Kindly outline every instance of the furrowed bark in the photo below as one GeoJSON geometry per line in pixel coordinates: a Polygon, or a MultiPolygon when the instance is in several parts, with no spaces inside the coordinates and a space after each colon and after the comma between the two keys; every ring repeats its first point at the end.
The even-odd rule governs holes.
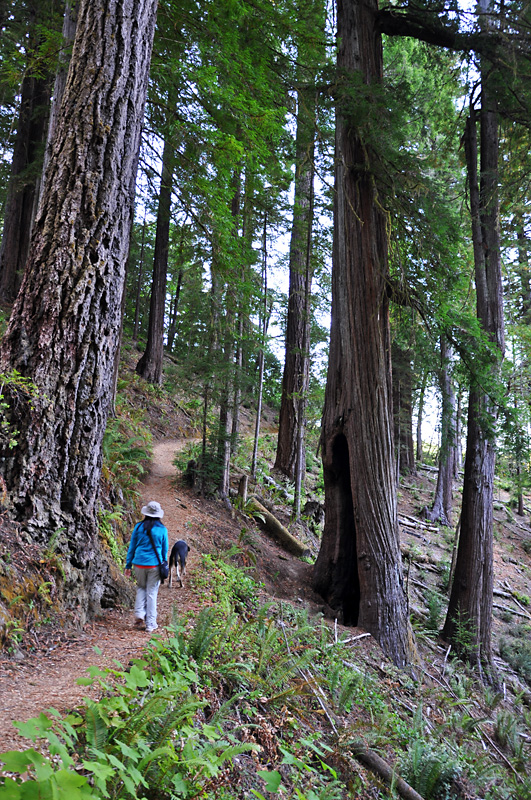
{"type": "Polygon", "coordinates": [[[17,445],[11,450],[5,441],[0,442],[1,471],[8,488],[15,517],[23,522],[43,544],[59,531],[58,546],[70,563],[67,579],[75,588],[71,595],[81,621],[91,609],[112,601],[116,587],[100,551],[96,520],[102,444],[113,388],[113,372],[120,331],[122,298],[132,216],[136,171],[157,3],[153,0],[83,0],[80,6],[74,48],[30,252],[28,266],[0,352],[0,369],[5,372],[15,369],[33,381],[39,393],[32,406],[16,390],[7,388],[8,420],[17,431],[17,445]]]}

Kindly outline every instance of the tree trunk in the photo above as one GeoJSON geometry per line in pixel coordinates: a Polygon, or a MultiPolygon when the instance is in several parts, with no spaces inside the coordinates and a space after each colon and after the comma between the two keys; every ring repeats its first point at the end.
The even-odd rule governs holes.
{"type": "Polygon", "coordinates": [[[59,531],[57,546],[65,558],[66,590],[80,622],[89,612],[114,601],[117,586],[100,550],[96,518],[101,462],[101,448],[113,387],[113,367],[120,329],[120,316],[131,225],[137,163],[156,12],[156,0],[136,0],[125,6],[115,0],[83,0],[80,6],[76,35],[60,119],[57,125],[39,213],[35,223],[28,265],[0,351],[0,370],[7,373],[15,369],[34,382],[39,396],[29,405],[15,388],[6,387],[7,419],[16,430],[17,445],[11,449],[4,440],[0,443],[1,471],[8,487],[14,518],[24,521],[36,539],[44,543],[59,531]]]}
{"type": "MultiPolygon", "coordinates": [[[[494,431],[496,415],[494,402],[482,386],[474,384],[470,392],[460,536],[455,573],[443,634],[469,662],[487,670],[488,677],[492,675],[491,631],[492,626],[493,578],[493,490],[495,459],[494,431]]],[[[483,74],[481,101],[481,184],[478,180],[477,159],[476,115],[473,109],[467,123],[465,146],[470,192],[477,300],[477,316],[494,346],[487,356],[490,379],[497,379],[504,351],[504,329],[502,283],[499,236],[499,216],[497,182],[498,174],[498,134],[496,109],[483,74]]]]}
{"type": "MultiPolygon", "coordinates": [[[[393,442],[389,319],[386,286],[388,263],[388,243],[382,194],[375,185],[369,146],[359,138],[350,100],[348,96],[342,103],[339,97],[336,121],[336,152],[334,245],[332,279],[332,315],[329,362],[322,433],[326,515],[322,544],[314,570],[313,585],[332,607],[339,610],[346,624],[359,625],[372,633],[389,657],[400,666],[410,658],[412,643],[408,626],[406,598],[404,592],[398,532],[393,442]]],[[[340,74],[352,73],[355,85],[379,82],[382,74],[382,40],[373,28],[377,2],[338,1],[338,66],[340,74]]]]}
{"type": "MultiPolygon", "coordinates": [[[[22,82],[20,106],[6,206],[2,239],[0,247],[0,300],[7,303],[13,302],[19,289],[29,250],[31,231],[35,212],[38,182],[42,167],[42,146],[45,140],[49,109],[51,86],[51,77],[48,73],[41,77],[36,77],[32,74],[26,74],[22,82]]],[[[35,18],[31,24],[34,30],[29,36],[34,40],[29,52],[39,45],[35,33],[39,21],[34,11],[35,18]]]]}
{"type": "Polygon", "coordinates": [[[143,276],[145,244],[146,226],[146,215],[144,215],[144,219],[142,227],[142,236],[140,254],[138,272],[138,278],[136,287],[135,302],[135,309],[133,333],[133,340],[136,344],[139,335],[140,319],[140,310],[141,292],[143,276]]]}
{"type": "Polygon", "coordinates": [[[439,457],[439,465],[437,482],[432,509],[426,513],[426,518],[433,522],[437,521],[446,526],[451,527],[453,478],[454,474],[456,453],[456,415],[455,396],[452,385],[452,380],[449,368],[449,350],[446,338],[443,334],[441,338],[441,360],[440,385],[442,398],[441,421],[441,443],[439,457]]]}
{"type": "Polygon", "coordinates": [[[522,212],[520,210],[516,215],[516,219],[518,258],[517,274],[520,280],[521,310],[521,322],[527,325],[531,325],[531,279],[529,271],[529,264],[528,239],[526,233],[524,220],[522,212]]]}
{"type": "Polygon", "coordinates": [[[428,374],[427,369],[423,375],[421,388],[420,390],[418,406],[416,432],[416,459],[419,463],[422,462],[423,455],[422,440],[422,424],[424,409],[425,396],[428,374]]]}
{"type": "Polygon", "coordinates": [[[264,371],[264,351],[269,320],[267,308],[267,212],[264,216],[263,243],[262,280],[263,303],[259,321],[259,335],[260,339],[258,357],[258,383],[256,416],[253,449],[251,464],[251,477],[256,478],[259,439],[261,419],[263,395],[264,371]]]}
{"type": "Polygon", "coordinates": [[[455,455],[454,464],[454,479],[458,480],[463,464],[462,441],[462,423],[463,413],[462,409],[464,388],[459,384],[457,396],[456,419],[455,455]]]}
{"type": "Polygon", "coordinates": [[[400,347],[396,341],[392,343],[392,374],[393,396],[394,437],[398,465],[397,476],[415,473],[416,469],[413,441],[413,423],[412,416],[413,402],[412,398],[413,386],[411,352],[400,347]]]}
{"type": "MultiPolygon", "coordinates": [[[[223,350],[224,381],[221,389],[217,457],[220,471],[219,492],[222,498],[228,497],[230,486],[230,466],[233,447],[233,418],[235,394],[235,309],[237,304],[235,300],[235,287],[229,282],[225,296],[223,350]]],[[[241,176],[239,171],[235,171],[233,177],[232,184],[235,190],[231,202],[231,213],[233,221],[233,234],[239,249],[239,226],[241,191],[241,176]]]]}
{"type": "Polygon", "coordinates": [[[173,168],[174,150],[173,144],[169,138],[165,142],[163,153],[154,253],[153,272],[147,340],[145,352],[138,362],[136,368],[136,372],[147,381],[153,384],[161,384],[163,371],[164,339],[164,331],[166,300],[167,268],[168,262],[173,168]]]}
{"type": "MultiPolygon", "coordinates": [[[[76,29],[79,0],[66,0],[62,34],[63,39],[61,51],[59,55],[59,63],[55,77],[45,148],[42,173],[43,177],[47,169],[56,127],[60,116],[60,110],[67,79],[71,48],[74,42],[76,29]]],[[[39,183],[39,203],[42,196],[43,183],[42,178],[39,183]]]]}
{"type": "Polygon", "coordinates": [[[314,150],[315,132],[315,98],[311,91],[300,90],[298,100],[295,189],[292,230],[290,245],[290,266],[285,357],[275,467],[292,480],[295,476],[299,441],[305,420],[301,417],[309,384],[309,363],[310,322],[309,299],[311,293],[312,271],[310,267],[313,217],[314,150]]]}

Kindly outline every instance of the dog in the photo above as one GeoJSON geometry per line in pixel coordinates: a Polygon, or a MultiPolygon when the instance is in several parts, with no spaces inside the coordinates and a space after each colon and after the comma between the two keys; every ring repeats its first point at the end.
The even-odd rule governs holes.
{"type": "Polygon", "coordinates": [[[173,546],[170,553],[169,562],[169,587],[172,586],[173,567],[176,571],[176,575],[181,587],[185,587],[183,580],[186,573],[186,561],[190,548],[186,541],[182,540],[178,540],[173,546]]]}

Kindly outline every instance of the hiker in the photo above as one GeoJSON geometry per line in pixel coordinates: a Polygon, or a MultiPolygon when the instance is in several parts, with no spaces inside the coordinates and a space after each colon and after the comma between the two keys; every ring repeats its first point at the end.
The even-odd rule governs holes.
{"type": "Polygon", "coordinates": [[[145,519],[136,524],[133,530],[127,554],[126,562],[125,575],[129,577],[133,568],[137,584],[137,590],[135,606],[135,626],[141,628],[145,627],[146,632],[152,632],[158,628],[157,621],[157,595],[161,580],[161,567],[167,569],[168,539],[168,531],[161,521],[165,514],[158,501],[151,501],[140,510],[145,519]]]}

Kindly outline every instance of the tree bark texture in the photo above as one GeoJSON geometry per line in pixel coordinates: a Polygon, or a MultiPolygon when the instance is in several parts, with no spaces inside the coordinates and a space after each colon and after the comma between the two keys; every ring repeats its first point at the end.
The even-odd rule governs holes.
{"type": "MultiPolygon", "coordinates": [[[[387,293],[388,245],[386,221],[371,169],[371,155],[356,126],[355,103],[339,99],[336,121],[336,152],[334,246],[332,278],[332,315],[329,363],[322,428],[322,441],[326,515],[322,544],[314,570],[313,585],[332,607],[339,610],[346,624],[358,625],[372,633],[388,656],[398,665],[406,664],[412,652],[400,556],[394,466],[390,340],[387,293]]],[[[375,2],[364,3],[341,0],[338,4],[338,67],[347,84],[353,73],[355,85],[379,82],[382,72],[382,42],[374,27],[375,2]]]]}
{"type": "Polygon", "coordinates": [[[38,78],[30,75],[24,77],[22,82],[20,106],[6,206],[0,254],[0,299],[4,302],[11,303],[15,298],[21,282],[28,255],[31,231],[36,204],[36,192],[41,168],[42,148],[45,138],[49,108],[51,84],[49,76],[38,78]]]}
{"type": "MultiPolygon", "coordinates": [[[[46,172],[51,153],[51,149],[56,128],[67,78],[70,59],[70,53],[75,37],[79,0],[66,0],[62,32],[63,39],[61,52],[59,56],[59,63],[55,77],[44,156],[42,175],[46,172]]],[[[42,196],[43,183],[41,178],[39,190],[42,196]]]]}
{"type": "Polygon", "coordinates": [[[310,247],[313,218],[314,145],[315,133],[315,101],[308,91],[300,90],[298,100],[295,189],[292,230],[290,244],[290,266],[285,355],[275,468],[291,479],[295,477],[299,428],[305,424],[300,417],[305,404],[301,402],[307,393],[309,385],[309,369],[310,315],[307,300],[311,293],[312,271],[310,267],[310,247]]]}
{"type": "Polygon", "coordinates": [[[402,348],[396,341],[392,343],[392,375],[393,399],[394,438],[399,475],[408,475],[416,472],[413,438],[413,380],[412,373],[411,352],[402,348]]]}
{"type": "Polygon", "coordinates": [[[7,392],[9,422],[18,430],[16,447],[11,450],[3,442],[0,451],[2,473],[6,481],[16,518],[23,521],[39,540],[46,543],[54,531],[60,530],[59,545],[69,560],[66,582],[81,621],[89,610],[111,601],[115,585],[103,563],[96,522],[102,444],[113,387],[113,365],[119,340],[121,308],[132,216],[136,171],[156,12],[157,0],[83,0],[80,6],[74,47],[40,208],[35,224],[28,264],[0,352],[0,369],[5,372],[15,369],[32,380],[40,393],[31,407],[15,391],[7,392]]]}
{"type": "MultiPolygon", "coordinates": [[[[494,430],[496,417],[495,402],[484,387],[473,384],[469,400],[467,447],[465,461],[460,536],[455,572],[443,634],[470,662],[491,671],[492,665],[491,641],[493,589],[493,491],[495,460],[494,430]]],[[[473,232],[477,304],[477,315],[492,344],[488,371],[491,379],[497,380],[504,351],[504,328],[502,283],[499,234],[499,216],[497,182],[498,170],[498,140],[497,117],[494,102],[487,89],[487,81],[483,75],[480,119],[481,125],[480,180],[477,171],[477,146],[475,113],[473,109],[467,123],[465,141],[473,232]]]]}
{"type": "Polygon", "coordinates": [[[162,383],[164,344],[164,331],[166,299],[167,272],[169,248],[172,186],[174,147],[169,138],[164,145],[157,217],[153,265],[153,272],[146,348],[136,367],[136,372],[147,381],[156,385],[162,383]]]}

